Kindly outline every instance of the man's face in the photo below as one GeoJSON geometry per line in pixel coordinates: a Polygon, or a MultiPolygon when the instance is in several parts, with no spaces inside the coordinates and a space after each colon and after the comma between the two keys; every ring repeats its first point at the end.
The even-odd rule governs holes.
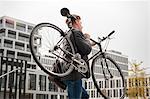
{"type": "Polygon", "coordinates": [[[76,24],[81,31],[83,27],[82,28],[82,24],[81,20],[76,20],[76,24]]]}

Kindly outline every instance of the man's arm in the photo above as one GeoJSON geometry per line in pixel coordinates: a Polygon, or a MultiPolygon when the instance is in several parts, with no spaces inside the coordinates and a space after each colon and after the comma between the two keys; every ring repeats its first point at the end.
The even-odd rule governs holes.
{"type": "Polygon", "coordinates": [[[90,35],[87,33],[85,33],[84,36],[91,46],[95,46],[97,44],[95,43],[90,40],[90,35]]]}
{"type": "Polygon", "coordinates": [[[87,55],[91,52],[91,48],[92,49],[90,44],[89,41],[87,41],[82,32],[78,31],[77,32],[76,30],[72,32],[75,34],[73,34],[75,41],[74,41],[80,54],[83,55],[87,55]]]}

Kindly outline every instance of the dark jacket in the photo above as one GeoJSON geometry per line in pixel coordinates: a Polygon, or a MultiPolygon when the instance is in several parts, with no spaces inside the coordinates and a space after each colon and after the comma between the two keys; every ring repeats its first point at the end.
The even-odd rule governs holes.
{"type": "MultiPolygon", "coordinates": [[[[92,50],[90,43],[89,45],[89,41],[88,43],[84,36],[82,32],[76,29],[72,29],[69,33],[68,31],[69,34],[68,34],[73,45],[75,49],[75,53],[78,53],[82,56],[80,57],[86,61],[88,58],[87,54],[88,55],[91,51],[91,48],[92,50]]],[[[71,72],[72,73],[63,78],[63,80],[77,80],[83,78],[83,75],[77,71],[75,70],[74,70],[71,72]]],[[[88,65],[90,64],[88,63],[87,63],[88,65]]],[[[67,50],[69,50],[68,48],[67,50]]],[[[88,68],[89,70],[89,67],[88,68]]]]}

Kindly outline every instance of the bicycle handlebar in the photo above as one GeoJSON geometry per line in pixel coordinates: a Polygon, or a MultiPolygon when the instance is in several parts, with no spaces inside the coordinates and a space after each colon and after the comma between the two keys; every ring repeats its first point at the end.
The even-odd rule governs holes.
{"type": "Polygon", "coordinates": [[[104,38],[100,40],[103,41],[111,36],[115,31],[113,30],[112,32],[107,35],[109,36],[103,37],[104,38]]]}
{"type": "MultiPolygon", "coordinates": [[[[112,32],[108,34],[108,36],[101,38],[103,39],[99,38],[101,42],[102,41],[103,41],[110,37],[115,31],[113,30],[112,32]]],[[[99,44],[99,42],[97,42],[94,40],[90,38],[91,41],[97,44],[99,44]]]]}
{"type": "Polygon", "coordinates": [[[114,30],[107,36],[110,37],[115,31],[114,30]]]}

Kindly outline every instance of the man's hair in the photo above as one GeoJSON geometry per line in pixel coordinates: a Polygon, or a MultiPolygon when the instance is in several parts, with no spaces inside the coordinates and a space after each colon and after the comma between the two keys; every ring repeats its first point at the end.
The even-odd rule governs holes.
{"type": "Polygon", "coordinates": [[[68,19],[67,18],[66,23],[67,25],[71,23],[74,24],[75,22],[75,20],[80,20],[82,18],[80,16],[73,14],[72,17],[73,15],[73,19],[72,20],[68,19]]]}

